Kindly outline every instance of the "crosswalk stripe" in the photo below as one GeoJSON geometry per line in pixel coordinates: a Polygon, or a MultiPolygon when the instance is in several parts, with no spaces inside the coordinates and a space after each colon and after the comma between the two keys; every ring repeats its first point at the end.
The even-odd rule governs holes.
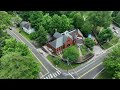
{"type": "Polygon", "coordinates": [[[53,78],[53,77],[50,73],[51,78],[53,78]]]}
{"type": "Polygon", "coordinates": [[[50,73],[48,76],[48,79],[51,79],[50,73]]]}
{"type": "Polygon", "coordinates": [[[55,73],[51,74],[55,77],[56,77],[55,73]]]}
{"type": "Polygon", "coordinates": [[[60,75],[60,72],[57,71],[58,75],[60,75]]]}
{"type": "Polygon", "coordinates": [[[46,79],[47,79],[47,77],[43,78],[46,79]]]}
{"type": "Polygon", "coordinates": [[[59,70],[57,71],[61,73],[59,70]]]}
{"type": "Polygon", "coordinates": [[[53,73],[56,75],[57,77],[57,73],[53,73]]]}
{"type": "Polygon", "coordinates": [[[47,76],[46,79],[49,79],[47,76]]]}
{"type": "Polygon", "coordinates": [[[62,73],[59,71],[54,72],[56,73],[52,73],[46,76],[44,79],[50,79],[56,77],[62,73]]]}

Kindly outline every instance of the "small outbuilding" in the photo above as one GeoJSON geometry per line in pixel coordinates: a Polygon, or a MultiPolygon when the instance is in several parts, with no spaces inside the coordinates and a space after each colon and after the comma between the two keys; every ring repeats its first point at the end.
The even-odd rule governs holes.
{"type": "Polygon", "coordinates": [[[20,24],[20,26],[23,30],[24,31],[28,34],[30,34],[34,32],[35,32],[34,28],[32,28],[30,23],[25,21],[22,21],[20,24]]]}

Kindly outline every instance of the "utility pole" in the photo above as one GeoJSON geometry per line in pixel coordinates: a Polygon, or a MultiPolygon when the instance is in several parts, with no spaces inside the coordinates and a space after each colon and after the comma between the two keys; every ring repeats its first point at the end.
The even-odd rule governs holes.
{"type": "MultiPolygon", "coordinates": [[[[75,71],[71,64],[69,62],[69,58],[67,58],[68,67],[70,65],[75,73],[76,73],[79,78],[79,76],[75,71]]],[[[67,71],[68,71],[68,70],[67,69],[67,71]]]]}
{"type": "MultiPolygon", "coordinates": [[[[69,67],[69,63],[68,59],[70,58],[67,58],[67,63],[69,67]]],[[[68,71],[68,66],[67,68],[67,73],[68,71]]]]}

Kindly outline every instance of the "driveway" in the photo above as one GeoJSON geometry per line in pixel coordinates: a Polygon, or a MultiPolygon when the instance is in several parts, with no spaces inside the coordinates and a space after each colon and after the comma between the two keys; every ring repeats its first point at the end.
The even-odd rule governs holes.
{"type": "Polygon", "coordinates": [[[93,51],[95,55],[96,56],[100,54],[104,51],[99,45],[95,45],[93,48],[93,51]]]}

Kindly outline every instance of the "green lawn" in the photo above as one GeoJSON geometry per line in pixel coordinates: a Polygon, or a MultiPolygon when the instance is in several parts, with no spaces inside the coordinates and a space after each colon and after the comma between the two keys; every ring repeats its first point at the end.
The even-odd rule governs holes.
{"type": "Polygon", "coordinates": [[[18,27],[17,32],[18,32],[22,35],[28,40],[30,40],[29,36],[30,35],[24,32],[24,31],[19,28],[18,27]]]}
{"type": "Polygon", "coordinates": [[[81,51],[83,56],[87,55],[88,51],[87,52],[87,47],[82,45],[81,47],[80,45],[80,49],[81,51]]]}
{"type": "Polygon", "coordinates": [[[104,71],[106,70],[104,70],[95,78],[98,79],[111,79],[109,75],[104,71]]]}
{"type": "Polygon", "coordinates": [[[74,68],[80,65],[80,64],[72,64],[72,67],[70,65],[68,66],[68,64],[60,60],[60,57],[53,57],[49,55],[49,56],[47,56],[48,59],[54,66],[56,66],[56,64],[57,64],[57,67],[61,68],[61,69],[67,70],[67,69],[69,70],[72,69],[72,67],[74,68]],[[58,64],[57,63],[58,63],[58,64]]]}
{"type": "Polygon", "coordinates": [[[119,39],[118,37],[114,36],[113,37],[109,42],[108,42],[102,45],[103,48],[106,49],[107,49],[116,44],[117,44],[117,43],[119,39]]]}

